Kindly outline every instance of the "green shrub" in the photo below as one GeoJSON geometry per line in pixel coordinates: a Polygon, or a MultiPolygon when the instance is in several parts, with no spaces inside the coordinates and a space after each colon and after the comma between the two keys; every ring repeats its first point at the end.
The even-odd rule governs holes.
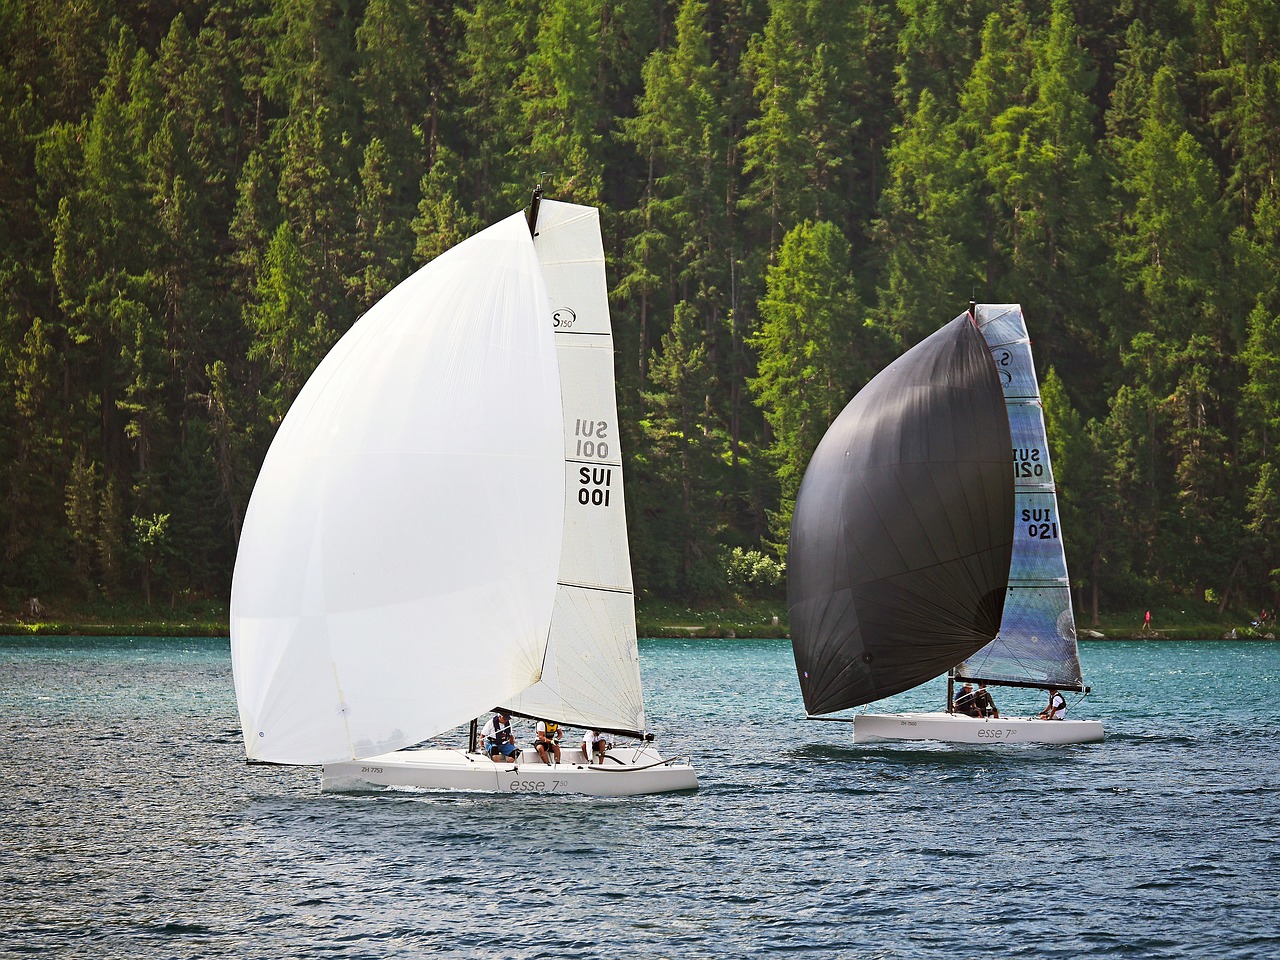
{"type": "Polygon", "coordinates": [[[746,550],[735,546],[726,556],[725,570],[727,582],[737,595],[751,597],[770,597],[779,593],[785,585],[785,564],[758,550],[746,550]]]}

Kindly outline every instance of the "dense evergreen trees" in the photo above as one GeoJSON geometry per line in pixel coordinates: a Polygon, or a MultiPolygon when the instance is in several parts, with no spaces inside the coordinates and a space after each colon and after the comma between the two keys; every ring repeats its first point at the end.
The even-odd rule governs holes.
{"type": "Polygon", "coordinates": [[[550,196],[602,206],[611,263],[637,585],[657,597],[698,599],[722,594],[733,549],[784,552],[791,504],[812,448],[847,398],[892,357],[976,300],[1023,302],[1036,340],[1060,476],[1071,567],[1085,612],[1151,590],[1256,607],[1280,602],[1280,467],[1280,16],[1272,3],[1164,0],[1125,6],[1063,0],[666,0],[445,0],[199,0],[189,3],[0,1],[0,598],[225,596],[246,501],[270,437],[311,369],[358,316],[417,265],[524,202],[540,178],[550,196]]]}

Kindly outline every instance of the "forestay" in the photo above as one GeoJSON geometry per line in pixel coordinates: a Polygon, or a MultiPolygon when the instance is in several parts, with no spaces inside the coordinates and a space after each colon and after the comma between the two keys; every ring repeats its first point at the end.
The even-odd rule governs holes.
{"type": "Polygon", "coordinates": [[[645,729],[622,474],[621,443],[616,406],[613,344],[599,216],[595,208],[545,200],[539,204],[534,242],[548,290],[560,371],[564,418],[565,528],[550,639],[540,683],[506,703],[516,713],[586,727],[640,735],[645,729]]]}
{"type": "Polygon", "coordinates": [[[1081,689],[1082,680],[1058,506],[1039,389],[1025,319],[1018,304],[980,305],[976,309],[976,320],[1000,372],[1011,431],[1015,485],[1014,542],[1004,614],[998,637],[956,669],[956,676],[997,682],[1081,689]]]}
{"type": "Polygon", "coordinates": [[[560,558],[565,490],[561,400],[554,339],[547,317],[547,293],[525,219],[519,213],[465,241],[406,279],[355,324],[324,359],[297,397],[270,447],[246,514],[232,586],[231,634],[236,690],[247,755],[253,759],[292,763],[321,763],[385,753],[449,729],[514,696],[537,680],[545,652],[560,558]]]}
{"type": "Polygon", "coordinates": [[[1013,498],[1009,427],[997,372],[982,338],[966,313],[902,355],[859,392],[829,428],[809,464],[797,498],[790,537],[788,591],[793,646],[804,702],[810,715],[850,708],[911,688],[942,673],[989,642],[999,627],[1011,554],[1013,498]]]}

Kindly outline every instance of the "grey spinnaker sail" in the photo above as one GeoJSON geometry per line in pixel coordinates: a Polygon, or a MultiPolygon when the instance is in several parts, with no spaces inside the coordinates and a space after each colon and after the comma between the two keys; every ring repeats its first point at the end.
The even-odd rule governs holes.
{"type": "Polygon", "coordinates": [[[988,643],[1000,626],[1012,548],[1014,497],[1010,433],[1000,379],[987,346],[967,312],[903,354],[857,393],[828,430],[809,463],[796,501],[789,544],[788,600],[794,656],[806,709],[811,716],[846,709],[906,690],[944,673],[988,643]]]}
{"type": "Polygon", "coordinates": [[[1001,375],[1011,429],[1015,484],[1014,542],[1004,614],[999,633],[993,641],[957,667],[955,676],[1002,684],[1083,690],[1083,685],[1057,499],[1038,384],[1025,320],[1019,304],[977,304],[975,318],[1001,375]]]}

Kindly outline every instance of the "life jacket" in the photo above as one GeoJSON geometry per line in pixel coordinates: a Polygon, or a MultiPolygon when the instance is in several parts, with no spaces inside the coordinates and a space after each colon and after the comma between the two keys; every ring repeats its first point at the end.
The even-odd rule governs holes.
{"type": "Polygon", "coordinates": [[[544,723],[544,735],[549,740],[555,740],[560,731],[560,725],[546,720],[544,723]]]}
{"type": "Polygon", "coordinates": [[[500,744],[506,742],[510,735],[511,731],[511,727],[509,719],[504,725],[496,716],[493,721],[494,732],[492,736],[488,738],[500,744]]]}
{"type": "Polygon", "coordinates": [[[1067,704],[1065,698],[1061,693],[1056,693],[1050,703],[1050,719],[1063,719],[1067,710],[1067,704]]]}

